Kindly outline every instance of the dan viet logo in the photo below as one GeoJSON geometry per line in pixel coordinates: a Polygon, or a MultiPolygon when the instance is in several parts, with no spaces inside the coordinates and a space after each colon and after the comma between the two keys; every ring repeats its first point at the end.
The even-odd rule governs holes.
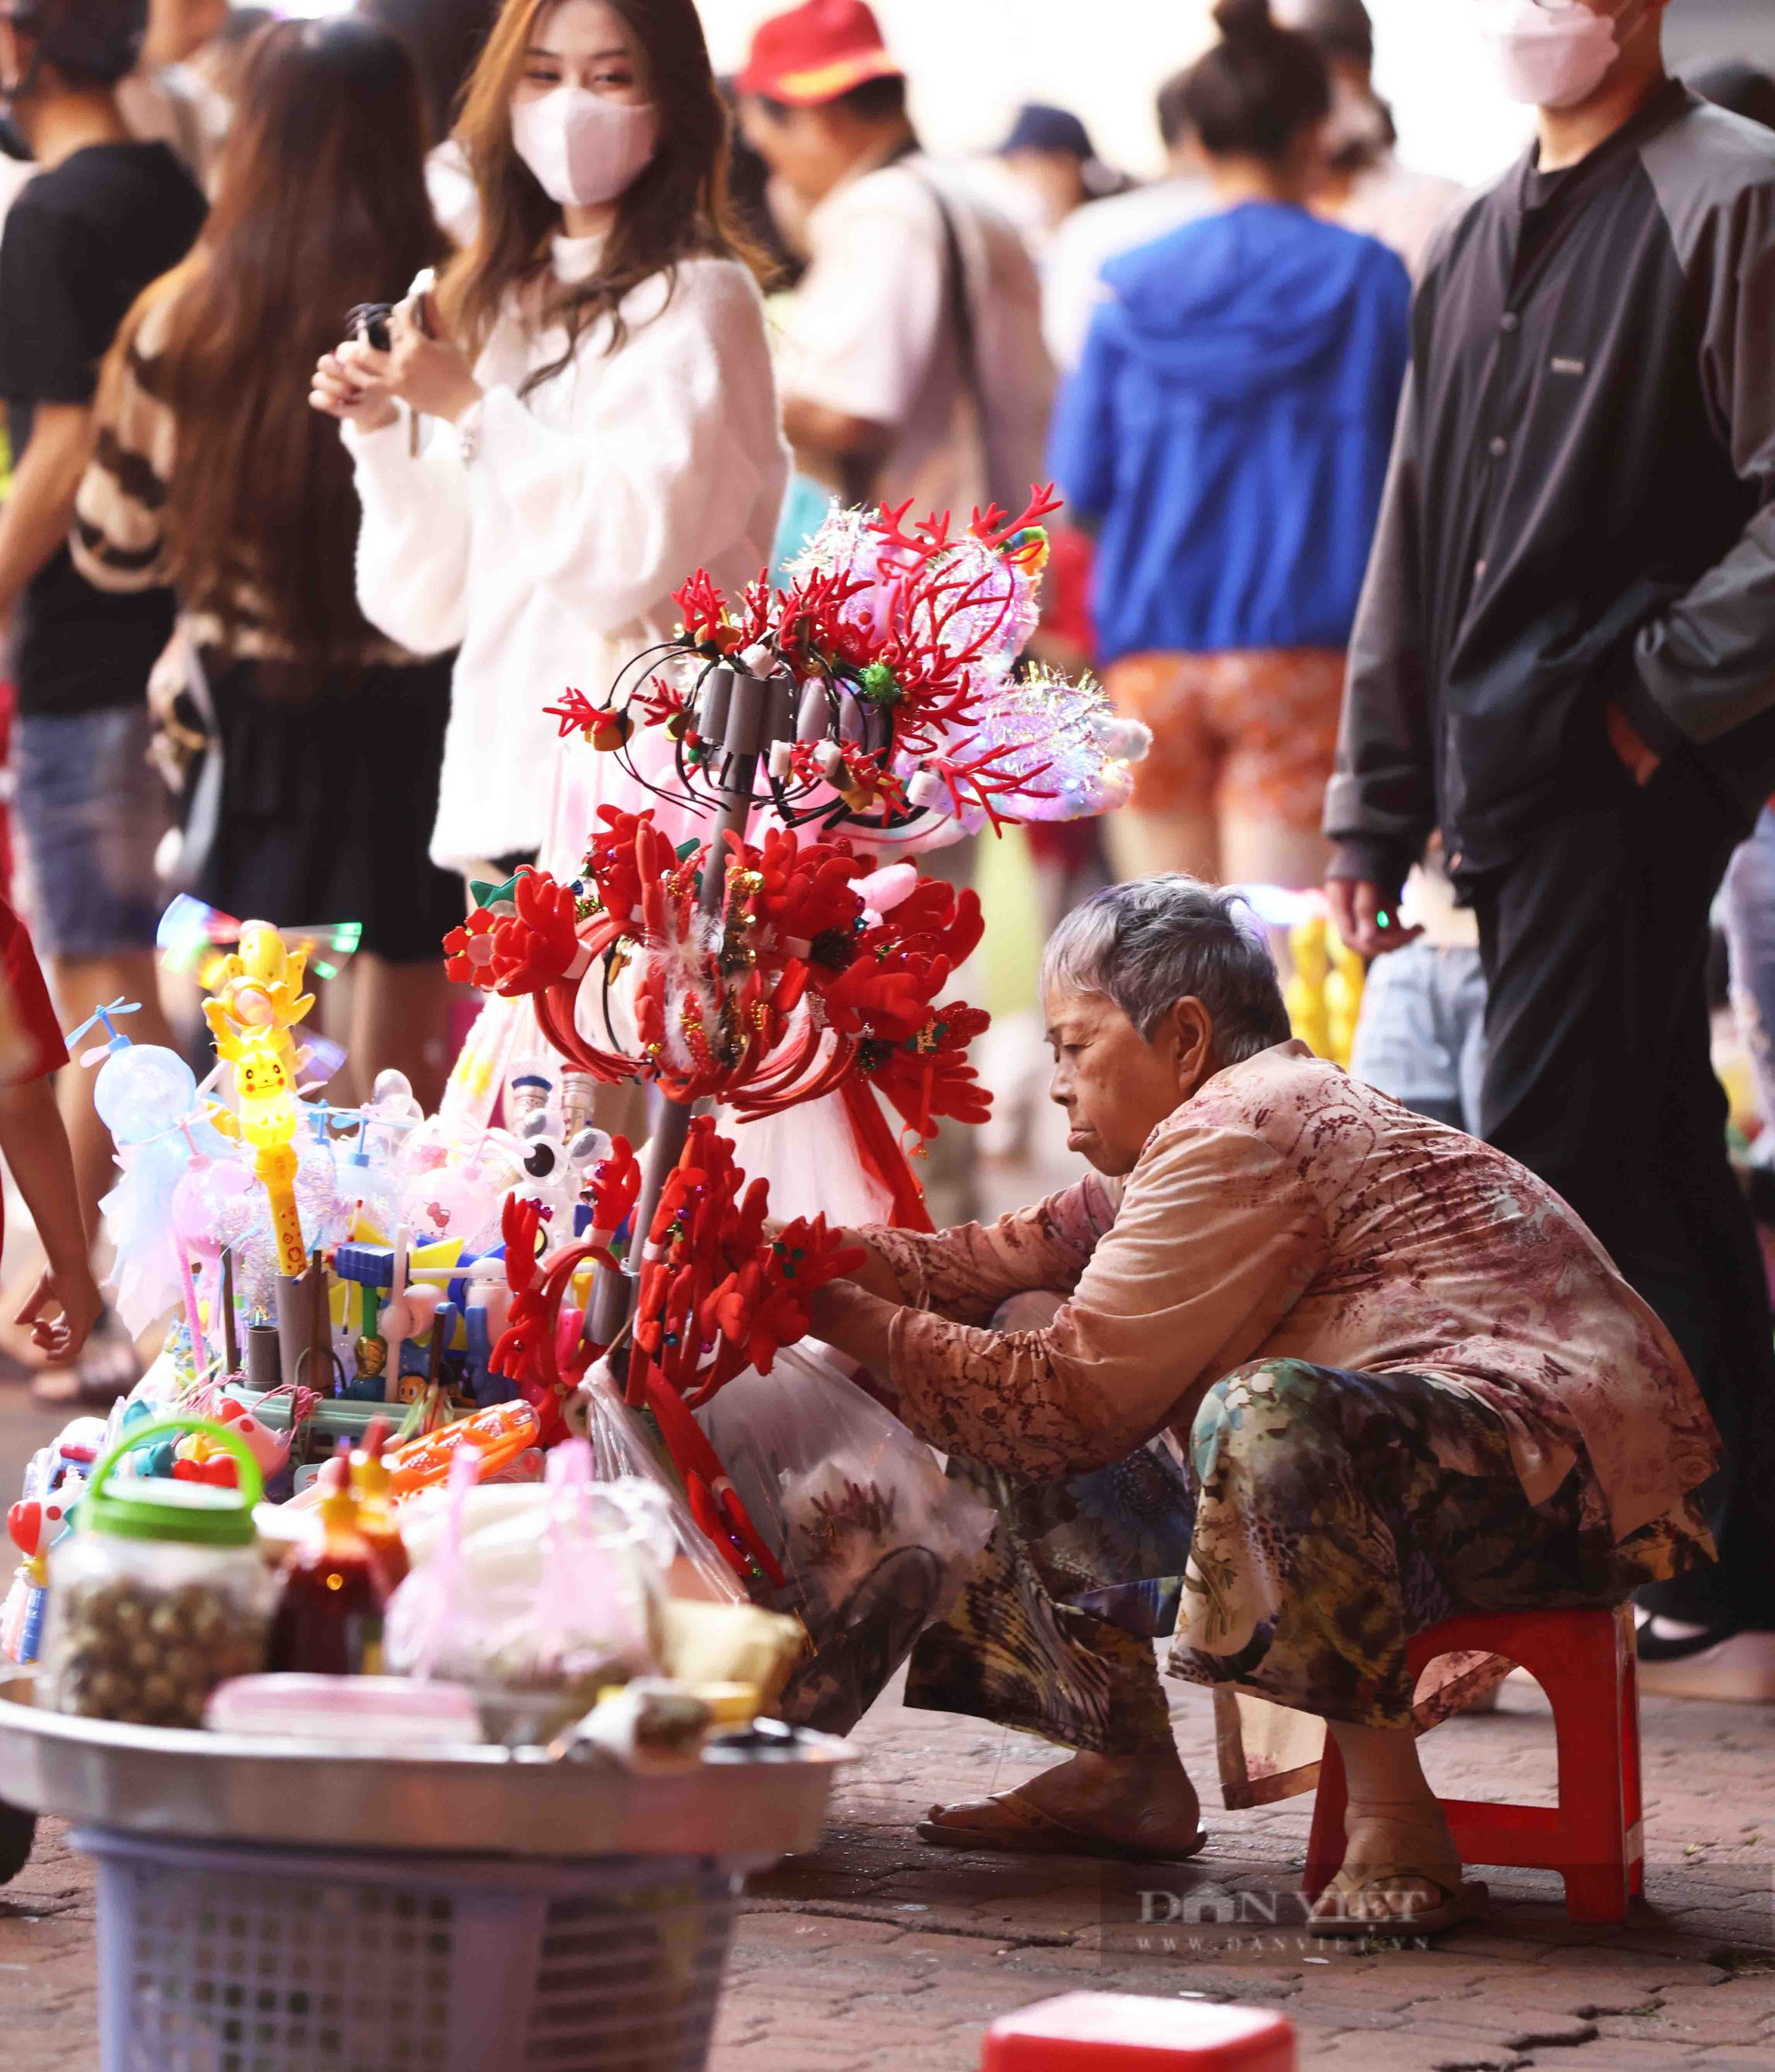
{"type": "MultiPolygon", "coordinates": [[[[1140,1887],[1129,1895],[1138,1906],[1132,1931],[1118,1945],[1139,1954],[1186,1956],[1211,1951],[1221,1956],[1240,1951],[1253,1953],[1312,1948],[1325,1957],[1336,1956],[1338,1946],[1311,1938],[1303,1932],[1313,1903],[1299,1889],[1232,1889],[1206,1883],[1186,1891],[1140,1887]]],[[[1423,1939],[1401,1938],[1396,1927],[1386,1933],[1392,1945],[1418,1946],[1423,1939]]],[[[1369,1947],[1360,1940],[1348,1946],[1354,1950],[1369,1947]]]]}

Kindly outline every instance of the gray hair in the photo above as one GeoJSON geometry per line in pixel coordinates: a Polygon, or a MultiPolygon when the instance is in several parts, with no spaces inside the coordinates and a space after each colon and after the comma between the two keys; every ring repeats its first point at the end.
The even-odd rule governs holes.
{"type": "Polygon", "coordinates": [[[1148,1041],[1176,1002],[1193,996],[1208,1011],[1214,1025],[1216,1052],[1224,1064],[1242,1061],[1291,1036],[1274,962],[1259,930],[1239,918],[1242,897],[1178,872],[1108,886],[1065,916],[1049,940],[1041,968],[1041,988],[1100,995],[1109,999],[1148,1041]]]}

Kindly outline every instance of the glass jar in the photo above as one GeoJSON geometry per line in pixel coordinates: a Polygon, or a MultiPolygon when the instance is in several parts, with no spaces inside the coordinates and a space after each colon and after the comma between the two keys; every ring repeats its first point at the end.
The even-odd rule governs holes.
{"type": "Polygon", "coordinates": [[[211,1691],[223,1682],[262,1669],[276,1585],[259,1556],[252,1511],[261,1494],[260,1473],[248,1447],[227,1429],[194,1418],[174,1418],[134,1428],[98,1467],[75,1510],[74,1527],[50,1552],[48,1619],[35,1694],[38,1706],[62,1713],[142,1725],[198,1728],[211,1691]],[[120,1461],[148,1442],[196,1431],[235,1457],[239,1486],[146,1478],[111,1479],[120,1461]]]}

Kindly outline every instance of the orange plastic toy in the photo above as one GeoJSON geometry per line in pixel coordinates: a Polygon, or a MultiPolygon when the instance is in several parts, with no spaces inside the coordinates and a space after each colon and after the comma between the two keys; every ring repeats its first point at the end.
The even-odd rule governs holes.
{"type": "Polygon", "coordinates": [[[436,1430],[383,1456],[383,1464],[390,1472],[390,1493],[397,1502],[446,1479],[456,1450],[464,1445],[476,1448],[482,1456],[477,1479],[491,1477],[538,1442],[540,1428],[537,1413],[521,1398],[492,1406],[466,1419],[436,1430]]]}

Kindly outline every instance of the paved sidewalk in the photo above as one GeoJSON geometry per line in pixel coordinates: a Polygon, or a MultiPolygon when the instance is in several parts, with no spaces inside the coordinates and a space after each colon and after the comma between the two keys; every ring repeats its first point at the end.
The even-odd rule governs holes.
{"type": "MultiPolygon", "coordinates": [[[[859,1760],[839,1791],[825,1848],[757,1881],[738,1936],[713,2072],[970,2072],[986,2022],[1009,2009],[1077,1987],[1244,1999],[1282,2005],[1298,2026],[1309,2072],[1488,2072],[1532,2065],[1596,2072],[1740,2067],[1775,2072],[1775,1710],[1647,1700],[1644,1712],[1650,1857],[1648,1897],[1622,1931],[1570,1928],[1550,1876],[1487,1872],[1496,1901],[1489,1920],[1424,1950],[1345,1955],[1310,1943],[1290,1926],[1308,1821],[1306,1800],[1239,1816],[1214,1810],[1211,1716],[1205,1693],[1171,1684],[1174,1724],[1187,1764],[1208,1789],[1211,1851],[1179,1871],[1127,1872],[1079,1860],[1023,1860],[926,1849],[911,1831],[929,1803],[1008,1787],[1053,1757],[1033,1738],[883,1701],[854,1737],[859,1760]]],[[[0,2072],[98,2072],[91,1870],[48,1828],[23,1876],[0,1891],[0,2072]]],[[[1551,1727],[1537,1690],[1510,1684],[1498,1714],[1449,1722],[1424,1743],[1432,1780],[1448,1794],[1553,1801],[1551,1727]]],[[[24,1452],[52,1422],[28,1407],[22,1391],[0,1387],[0,1460],[13,1487],[24,1452]]]]}
{"type": "MultiPolygon", "coordinates": [[[[880,1706],[856,1737],[863,1760],[840,1792],[825,1849],[758,1881],[740,1936],[714,2063],[722,2072],[969,2072],[989,2020],[1023,2004],[1079,1987],[1253,2001],[1281,2006],[1298,2025],[1302,2066],[1328,2072],[1478,2072],[1512,2068],[1775,2068],[1775,1924],[1771,1924],[1771,1860],[1775,1860],[1775,1713],[1653,1700],[1644,1708],[1651,1849],[1647,1900],[1621,1931],[1570,1927],[1553,1878],[1523,1871],[1487,1873],[1495,1900],[1490,1920],[1424,1950],[1344,1955],[1300,1935],[1292,1893],[1305,1851],[1308,1800],[1235,1816],[1208,1809],[1211,1852],[1178,1871],[1125,1873],[1079,1860],[1024,1860],[932,1851],[912,1839],[910,1824],[933,1800],[1006,1788],[1051,1758],[1038,1742],[974,1722],[880,1706]]],[[[1551,1724],[1538,1689],[1511,1682],[1498,1714],[1449,1722],[1424,1745],[1432,1780],[1447,1794],[1553,1801],[1551,1724]]],[[[1193,1775],[1212,1779],[1211,1723],[1205,1694],[1172,1685],[1175,1729],[1193,1775]]]]}

